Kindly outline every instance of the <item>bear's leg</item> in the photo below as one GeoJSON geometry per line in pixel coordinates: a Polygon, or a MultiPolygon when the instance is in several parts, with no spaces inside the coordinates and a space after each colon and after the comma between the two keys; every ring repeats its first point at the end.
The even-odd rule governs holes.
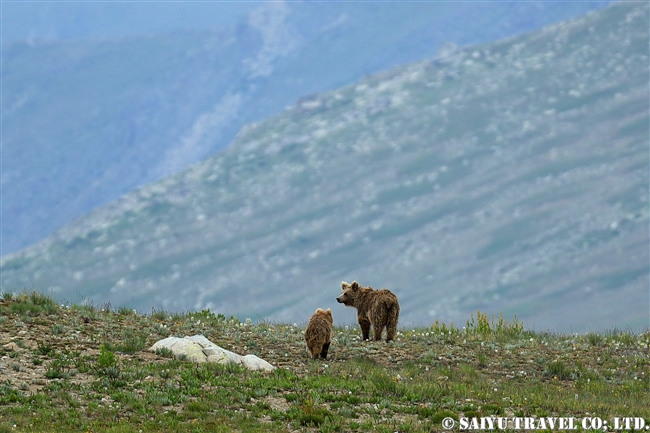
{"type": "Polygon", "coordinates": [[[384,326],[381,324],[372,324],[374,341],[380,341],[383,332],[384,326]]]}
{"type": "Polygon", "coordinates": [[[362,331],[363,341],[368,340],[370,339],[369,335],[370,329],[370,321],[367,319],[361,318],[360,317],[358,321],[362,331]]]}
{"type": "Polygon", "coordinates": [[[387,325],[387,337],[386,341],[390,341],[394,340],[397,331],[396,330],[397,328],[398,318],[397,314],[391,314],[387,325]]]}
{"type": "Polygon", "coordinates": [[[328,343],[323,344],[321,354],[320,352],[320,356],[322,359],[326,359],[327,358],[328,350],[330,345],[329,341],[328,343]]]}
{"type": "Polygon", "coordinates": [[[394,340],[394,339],[396,335],[396,324],[389,324],[387,327],[387,336],[386,340],[387,342],[390,341],[394,340]]]}
{"type": "Polygon", "coordinates": [[[310,351],[312,359],[318,359],[320,355],[319,348],[320,346],[316,344],[312,347],[310,347],[310,351]]]}
{"type": "Polygon", "coordinates": [[[378,306],[375,306],[370,317],[371,325],[373,329],[374,339],[376,341],[380,341],[385,326],[387,321],[385,309],[378,306]]]}

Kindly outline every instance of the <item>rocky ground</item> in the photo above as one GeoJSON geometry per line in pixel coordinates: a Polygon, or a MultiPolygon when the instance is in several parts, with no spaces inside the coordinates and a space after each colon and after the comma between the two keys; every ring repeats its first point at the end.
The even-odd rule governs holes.
{"type": "Polygon", "coordinates": [[[180,431],[190,423],[199,431],[209,431],[213,423],[245,431],[437,431],[444,416],[579,416],[596,413],[600,417],[629,416],[650,418],[650,410],[642,403],[650,390],[650,333],[611,332],[567,335],[529,332],[521,324],[479,314],[460,329],[437,323],[427,328],[411,329],[401,328],[396,342],[362,342],[357,325],[336,327],[328,360],[310,360],[303,340],[304,324],[254,323],[205,311],[181,314],[156,311],[144,316],[130,310],[83,306],[58,306],[44,296],[33,293],[14,298],[8,295],[0,304],[0,425],[7,431],[49,431],[60,427],[72,431],[127,431],[180,431]],[[225,349],[241,354],[255,354],[279,368],[271,373],[248,372],[239,367],[198,364],[147,350],[153,343],[168,336],[184,336],[202,334],[225,349]]]}

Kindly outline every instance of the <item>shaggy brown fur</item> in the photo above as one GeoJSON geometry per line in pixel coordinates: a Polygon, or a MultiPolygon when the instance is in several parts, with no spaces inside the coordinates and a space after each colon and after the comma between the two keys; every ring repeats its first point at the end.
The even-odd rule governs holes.
{"type": "Polygon", "coordinates": [[[400,309],[397,297],[392,292],[387,289],[374,290],[369,287],[362,287],[355,280],[351,285],[345,282],[341,282],[342,294],[336,298],[337,302],[356,308],[358,321],[361,328],[364,340],[370,340],[369,332],[372,325],[375,341],[380,341],[384,326],[387,331],[386,341],[394,340],[396,333],[400,309]]]}
{"type": "Polygon", "coordinates": [[[320,308],[319,307],[311,317],[305,332],[304,336],[310,356],[315,359],[321,358],[326,359],[331,341],[332,328],[333,324],[333,318],[330,308],[325,311],[320,308]]]}

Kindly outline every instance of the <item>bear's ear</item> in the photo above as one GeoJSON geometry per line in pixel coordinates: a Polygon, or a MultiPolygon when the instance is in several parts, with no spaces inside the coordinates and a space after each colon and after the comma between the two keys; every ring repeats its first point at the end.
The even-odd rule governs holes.
{"type": "Polygon", "coordinates": [[[314,312],[317,313],[322,312],[324,311],[320,308],[316,308],[318,309],[314,312]]]}
{"type": "Polygon", "coordinates": [[[353,282],[351,285],[352,290],[355,291],[359,289],[359,285],[358,282],[354,281],[353,282]]]}
{"type": "Polygon", "coordinates": [[[330,308],[328,308],[325,312],[325,314],[330,315],[328,316],[332,317],[332,313],[330,308]]]}
{"type": "Polygon", "coordinates": [[[343,281],[342,281],[341,285],[341,289],[344,290],[348,287],[349,287],[349,284],[347,282],[343,281]]]}

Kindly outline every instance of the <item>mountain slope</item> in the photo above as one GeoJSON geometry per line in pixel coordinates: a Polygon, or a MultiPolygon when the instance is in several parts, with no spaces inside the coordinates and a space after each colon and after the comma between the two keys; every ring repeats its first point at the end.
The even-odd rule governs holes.
{"type": "Polygon", "coordinates": [[[218,27],[227,27],[240,20],[257,5],[251,2],[165,2],[154,4],[139,1],[133,2],[57,2],[39,3],[18,1],[4,3],[3,16],[2,37],[4,41],[29,40],[34,41],[47,40],[114,39],[136,36],[157,34],[180,30],[203,29],[218,27]]]}
{"type": "MultiPolygon", "coordinates": [[[[47,17],[83,17],[90,26],[96,17],[102,17],[105,40],[38,40],[2,42],[2,83],[3,149],[1,186],[3,192],[0,254],[14,252],[48,235],[80,215],[113,200],[136,187],[175,172],[229,145],[243,124],[277,114],[301,96],[341,86],[388,67],[433,56],[444,41],[463,44],[484,42],[526,31],[600,7],[603,1],[551,4],[546,2],[456,3],[390,3],[266,2],[252,9],[245,19],[230,27],[119,38],[106,27],[112,11],[133,8],[130,19],[143,15],[146,4],[31,4],[48,12],[47,17]]],[[[157,30],[163,9],[219,7],[192,3],[154,6],[149,31],[157,30]]],[[[122,15],[113,30],[129,33],[130,23],[122,15]]],[[[10,21],[13,8],[24,10],[30,5],[14,4],[5,11],[5,21],[10,21]]],[[[68,35],[68,21],[62,21],[53,34],[68,35]]],[[[184,22],[180,13],[169,22],[184,22]]],[[[224,5],[230,15],[234,5],[224,5]]]]}
{"type": "Polygon", "coordinates": [[[648,4],[618,4],[582,18],[497,43],[464,49],[371,76],[356,84],[301,100],[282,114],[243,129],[230,148],[177,174],[146,186],[77,221],[36,246],[6,258],[2,268],[2,290],[45,289],[74,303],[86,298],[144,309],[198,310],[202,308],[243,317],[302,320],[317,307],[332,308],[338,321],[354,321],[354,313],[334,303],[341,279],[395,290],[402,305],[401,323],[429,323],[436,319],[461,321],[477,309],[518,315],[528,326],[575,330],[648,325],[648,127],[648,4]]]}

